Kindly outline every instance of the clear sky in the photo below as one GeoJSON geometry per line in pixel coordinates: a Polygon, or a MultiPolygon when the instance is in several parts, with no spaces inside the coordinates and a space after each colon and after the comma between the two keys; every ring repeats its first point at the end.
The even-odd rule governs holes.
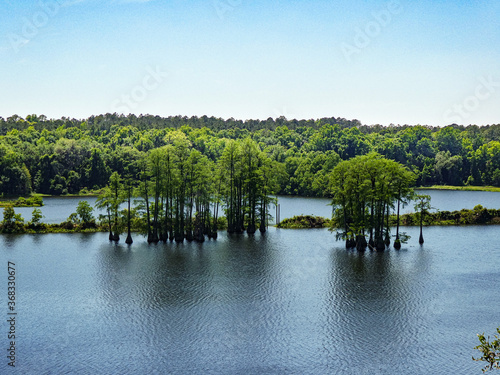
{"type": "Polygon", "coordinates": [[[241,119],[261,119],[280,117],[305,119],[335,116],[359,120],[364,124],[413,124],[446,125],[451,123],[484,125],[500,123],[500,0],[327,0],[276,0],[272,1],[256,0],[51,0],[33,1],[7,0],[0,2],[0,116],[43,114],[50,118],[69,117],[81,118],[109,112],[161,115],[203,115],[241,119]]]}

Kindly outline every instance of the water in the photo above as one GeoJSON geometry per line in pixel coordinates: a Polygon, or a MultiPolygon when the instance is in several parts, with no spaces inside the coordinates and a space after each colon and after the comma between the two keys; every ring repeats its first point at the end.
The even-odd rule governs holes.
{"type": "MultiPolygon", "coordinates": [[[[463,208],[472,209],[475,205],[480,204],[487,208],[500,209],[500,192],[494,192],[420,190],[418,194],[427,194],[431,196],[431,204],[435,210],[448,211],[459,210],[463,208]]],[[[298,215],[310,215],[326,217],[331,217],[332,211],[331,200],[323,198],[310,198],[281,196],[277,198],[280,205],[280,216],[281,220],[298,215]]],[[[49,197],[44,199],[44,206],[40,208],[44,217],[43,222],[50,223],[60,223],[67,220],[71,213],[76,212],[76,208],[80,200],[85,200],[94,208],[97,197],[49,197]]],[[[26,221],[30,220],[33,208],[25,207],[27,208],[15,208],[16,212],[21,214],[26,221]]],[[[271,205],[269,214],[272,216],[271,222],[274,222],[276,215],[275,205],[271,205]]],[[[401,209],[402,213],[413,212],[413,203],[401,209]]],[[[105,214],[104,210],[99,210],[95,209],[94,215],[105,214]]]]}
{"type": "Polygon", "coordinates": [[[500,322],[500,249],[497,226],[480,227],[444,227],[424,228],[425,244],[419,247],[417,228],[404,228],[413,238],[399,251],[391,250],[381,253],[346,251],[328,230],[287,230],[271,228],[266,234],[232,236],[220,231],[219,240],[196,243],[148,245],[137,235],[132,246],[110,244],[105,233],[87,234],[0,235],[0,287],[4,318],[0,347],[7,348],[6,297],[7,261],[16,262],[17,300],[17,358],[15,370],[8,368],[5,356],[0,356],[0,373],[33,374],[415,374],[479,374],[481,365],[471,360],[477,340],[476,333],[493,333],[500,322]]]}
{"type": "Polygon", "coordinates": [[[436,190],[420,190],[416,193],[431,195],[431,204],[436,210],[449,211],[459,210],[463,208],[472,209],[478,204],[480,204],[484,207],[491,209],[500,209],[500,192],[468,191],[458,191],[436,190]]]}
{"type": "MultiPolygon", "coordinates": [[[[420,190],[416,193],[431,195],[431,203],[433,210],[448,211],[462,210],[462,208],[473,209],[478,203],[484,207],[494,209],[500,209],[500,192],[462,191],[430,190],[420,190]]],[[[279,197],[278,202],[280,205],[280,216],[281,220],[298,215],[312,215],[326,217],[332,217],[332,208],[330,199],[320,198],[284,197],[279,197]]],[[[401,208],[401,213],[409,213],[414,212],[413,203],[401,208]]],[[[270,213],[275,217],[276,215],[275,209],[272,208],[270,213]]]]}
{"type": "MultiPolygon", "coordinates": [[[[71,214],[76,212],[77,205],[80,200],[87,201],[93,208],[97,199],[96,197],[44,197],[43,200],[44,206],[39,207],[44,217],[42,221],[46,223],[60,223],[66,221],[71,214]]],[[[20,207],[15,209],[16,213],[20,213],[25,220],[25,221],[29,221],[32,215],[33,207],[20,207]]],[[[94,208],[94,216],[98,216],[100,213],[104,214],[104,210],[98,210],[94,208]]]]}
{"type": "MultiPolygon", "coordinates": [[[[218,240],[196,243],[148,245],[139,235],[131,247],[109,243],[105,234],[0,235],[0,287],[4,318],[0,347],[7,348],[7,260],[16,263],[17,308],[16,369],[8,369],[6,356],[0,357],[0,373],[39,374],[165,374],[467,374],[480,373],[481,364],[471,361],[479,332],[493,334],[500,323],[500,249],[497,226],[433,227],[424,229],[425,245],[417,245],[418,228],[402,228],[413,237],[401,250],[362,254],[344,249],[327,230],[283,230],[272,228],[265,234],[229,236],[221,230],[218,240]]],[[[449,210],[479,205],[494,207],[498,193],[430,191],[434,205],[449,210]]],[[[281,218],[299,214],[330,215],[328,200],[280,197],[281,218]]],[[[79,198],[50,198],[43,208],[46,222],[63,222],[75,209],[79,198]]]]}

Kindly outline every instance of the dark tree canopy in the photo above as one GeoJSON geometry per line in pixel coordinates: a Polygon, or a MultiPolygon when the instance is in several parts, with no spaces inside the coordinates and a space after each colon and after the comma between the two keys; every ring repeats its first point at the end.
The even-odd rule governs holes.
{"type": "Polygon", "coordinates": [[[416,175],[416,186],[443,185],[489,185],[500,186],[500,124],[480,127],[451,125],[443,128],[426,126],[365,126],[358,121],[332,117],[315,120],[288,120],[284,118],[244,121],[203,116],[199,117],[174,116],[170,117],[105,114],[81,120],[72,118],[50,119],[42,115],[30,115],[25,118],[16,115],[0,120],[0,194],[28,195],[32,192],[51,194],[64,194],[103,188],[114,171],[123,177],[126,173],[136,177],[141,173],[138,162],[153,150],[172,144],[181,133],[189,143],[189,149],[195,150],[212,162],[219,163],[228,144],[232,141],[252,140],[259,150],[280,166],[277,194],[328,196],[328,175],[340,161],[374,152],[402,164],[416,175]]]}

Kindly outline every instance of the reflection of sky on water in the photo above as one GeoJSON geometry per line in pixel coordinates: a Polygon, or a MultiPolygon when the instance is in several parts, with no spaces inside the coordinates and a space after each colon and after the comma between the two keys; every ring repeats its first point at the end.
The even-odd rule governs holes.
{"type": "MultiPolygon", "coordinates": [[[[101,214],[105,214],[105,210],[100,210],[95,208],[95,203],[98,197],[43,197],[44,206],[38,208],[40,208],[44,217],[42,221],[46,223],[60,223],[66,221],[71,214],[75,212],[79,201],[87,201],[94,209],[94,216],[97,217],[101,214]]],[[[16,213],[20,213],[26,222],[30,220],[32,215],[33,207],[20,207],[15,209],[16,213]]]]}
{"type": "MultiPolygon", "coordinates": [[[[498,319],[500,250],[490,242],[498,230],[494,226],[425,227],[425,245],[418,246],[418,227],[404,228],[412,238],[400,251],[390,249],[382,253],[347,251],[329,230],[287,230],[272,228],[264,235],[229,235],[223,230],[216,241],[148,244],[142,236],[134,236],[133,246],[108,241],[107,233],[84,234],[0,235],[0,261],[16,263],[22,338],[19,342],[19,373],[95,373],[118,374],[141,373],[210,374],[409,374],[422,375],[442,373],[444,368],[455,374],[474,374],[481,366],[471,360],[479,332],[494,332],[498,319]],[[448,353],[451,341],[456,354],[451,366],[448,353]]],[[[0,373],[7,373],[7,362],[0,364],[0,373]]]]}
{"type": "MultiPolygon", "coordinates": [[[[418,190],[418,194],[427,194],[431,196],[431,204],[433,208],[443,211],[445,210],[450,211],[459,210],[463,208],[471,209],[478,204],[488,208],[500,209],[500,192],[464,191],[428,190],[418,190]]],[[[313,198],[299,197],[281,196],[277,198],[280,205],[280,216],[281,220],[298,215],[310,215],[326,217],[331,217],[332,207],[329,205],[331,200],[327,198],[313,198]]],[[[41,209],[44,216],[43,221],[47,223],[59,223],[65,221],[71,213],[76,212],[76,208],[80,200],[86,200],[93,207],[94,207],[97,197],[46,197],[44,200],[44,205],[41,209]]],[[[33,208],[29,207],[16,208],[16,213],[20,213],[26,221],[30,221],[33,208]]],[[[401,209],[402,213],[414,212],[412,203],[401,209]]],[[[270,205],[269,213],[274,219],[276,215],[276,206],[270,205]]],[[[104,210],[98,210],[94,208],[94,216],[105,213],[104,210]]]]}
{"type": "MultiPolygon", "coordinates": [[[[446,211],[450,211],[459,210],[463,208],[470,209],[479,204],[487,208],[500,209],[500,192],[464,191],[430,190],[418,190],[417,194],[426,194],[431,196],[431,205],[435,210],[446,211]]],[[[280,205],[280,216],[281,220],[298,215],[310,215],[326,217],[331,217],[332,208],[329,204],[332,200],[324,198],[316,198],[288,197],[280,196],[278,202],[280,205]]],[[[402,213],[414,212],[413,203],[401,208],[402,213]]],[[[275,207],[271,207],[270,213],[273,217],[277,214],[275,207]]]]}

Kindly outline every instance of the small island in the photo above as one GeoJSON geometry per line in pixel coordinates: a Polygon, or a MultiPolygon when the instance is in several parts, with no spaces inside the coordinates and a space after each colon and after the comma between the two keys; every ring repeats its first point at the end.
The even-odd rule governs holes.
{"type": "Polygon", "coordinates": [[[33,195],[26,198],[27,197],[20,197],[14,200],[2,201],[0,201],[0,207],[5,207],[9,206],[18,207],[40,207],[44,205],[43,203],[43,199],[41,195],[33,195]]]}
{"type": "Polygon", "coordinates": [[[282,221],[276,225],[277,228],[292,229],[298,229],[323,228],[331,226],[331,220],[323,217],[308,215],[298,215],[300,216],[295,216],[291,218],[287,218],[282,221]]]}
{"type": "MultiPolygon", "coordinates": [[[[427,212],[423,219],[424,226],[449,226],[472,225],[500,225],[500,209],[491,209],[485,208],[481,205],[477,205],[472,209],[464,209],[452,211],[445,211],[427,212]]],[[[332,223],[331,219],[317,216],[307,215],[298,215],[291,218],[286,218],[275,226],[278,228],[291,229],[331,228],[332,223]]],[[[406,213],[401,215],[400,221],[403,226],[418,226],[420,222],[420,212],[414,213],[406,213]]],[[[394,228],[397,223],[397,215],[391,214],[389,217],[389,225],[394,228]]]]}

